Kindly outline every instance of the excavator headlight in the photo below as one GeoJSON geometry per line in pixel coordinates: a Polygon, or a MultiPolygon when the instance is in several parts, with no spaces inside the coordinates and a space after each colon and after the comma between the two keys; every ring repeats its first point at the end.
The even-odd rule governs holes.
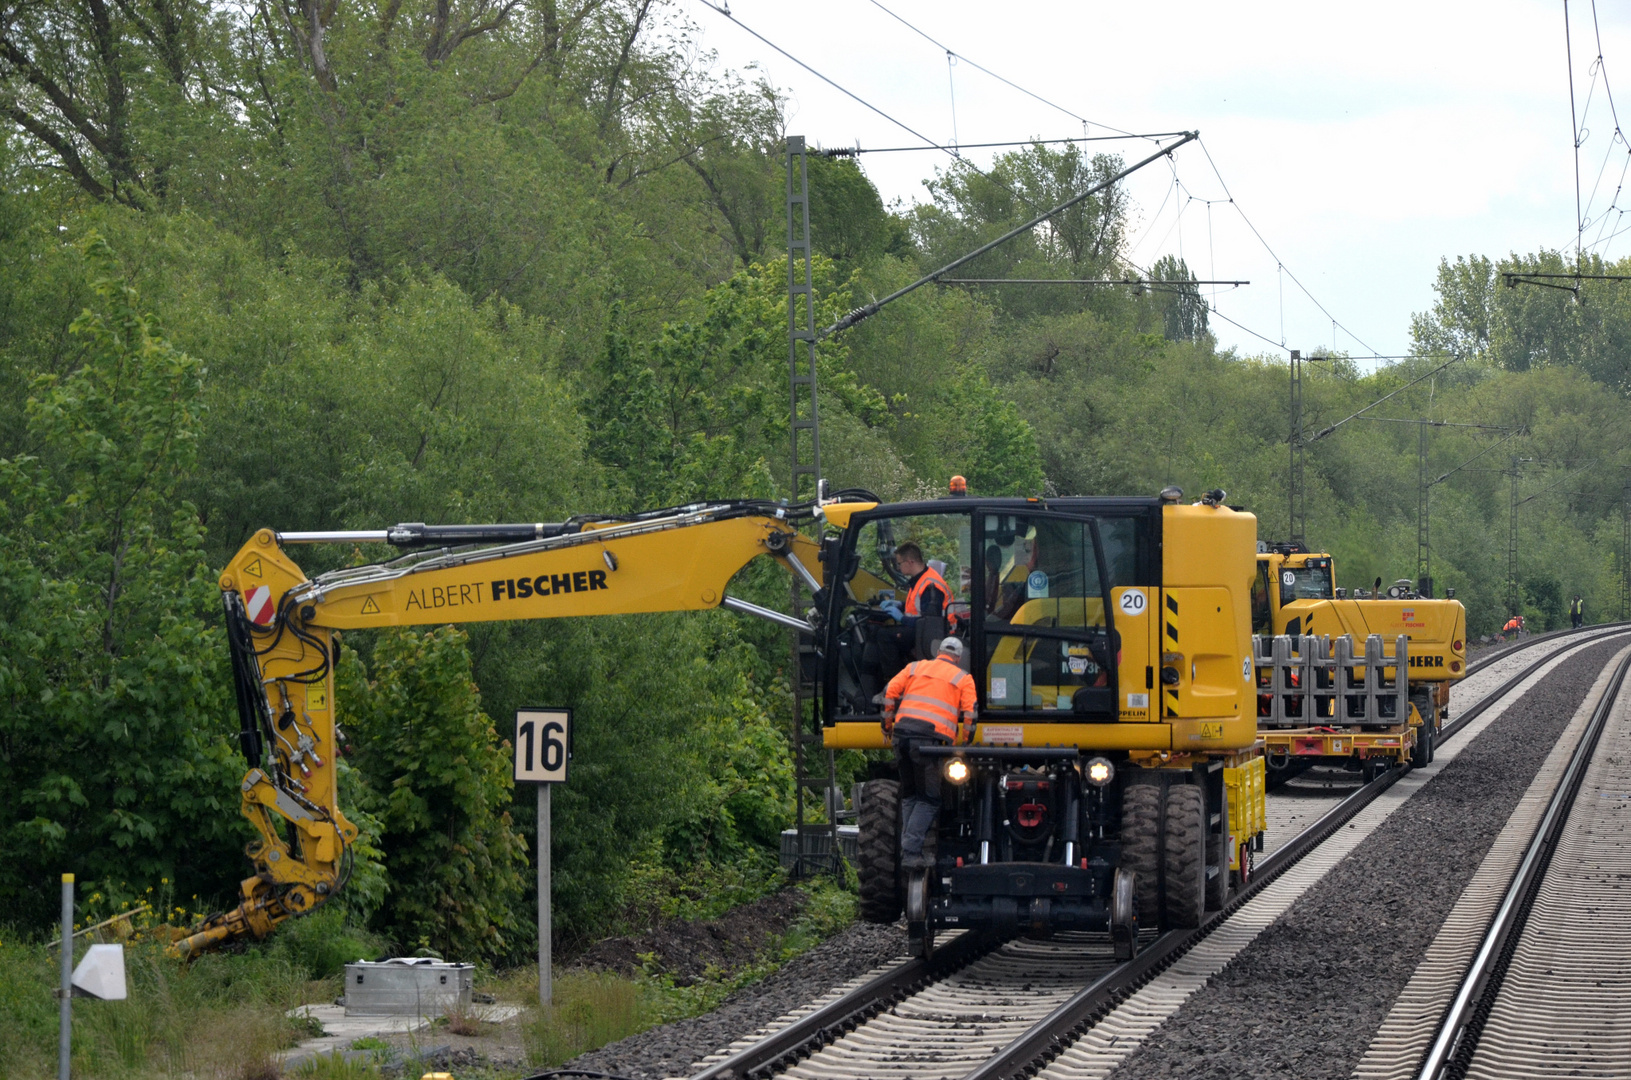
{"type": "Polygon", "coordinates": [[[1084,775],[1088,783],[1095,787],[1104,787],[1113,780],[1115,773],[1113,765],[1106,757],[1094,757],[1088,761],[1084,770],[1084,775]]]}
{"type": "Polygon", "coordinates": [[[969,766],[963,758],[953,757],[948,760],[944,770],[945,777],[953,784],[961,784],[968,779],[970,772],[969,766]]]}

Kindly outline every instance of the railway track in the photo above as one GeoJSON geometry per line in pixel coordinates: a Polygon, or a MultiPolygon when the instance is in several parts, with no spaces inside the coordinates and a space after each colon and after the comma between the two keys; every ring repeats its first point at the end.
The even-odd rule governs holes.
{"type": "MultiPolygon", "coordinates": [[[[1362,832],[1345,828],[1408,773],[1393,770],[1367,783],[1316,776],[1340,802],[1313,811],[1307,790],[1271,795],[1270,822],[1308,824],[1261,859],[1249,885],[1194,930],[1144,934],[1139,956],[1116,964],[1108,935],[1070,934],[1044,941],[987,939],[964,933],[928,961],[916,959],[885,967],[703,1062],[691,1080],[736,1080],[783,1075],[803,1080],[843,1077],[960,1077],[975,1080],[1038,1074],[1063,1080],[1104,1075],[1187,998],[1386,817],[1392,807],[1365,816],[1376,819],[1362,832]],[[1341,844],[1324,843],[1341,830],[1341,844]],[[1287,801],[1300,796],[1300,811],[1287,801]]],[[[1495,651],[1469,668],[1468,676],[1499,680],[1476,700],[1456,711],[1439,735],[1440,744],[1469,729],[1544,667],[1581,648],[1629,630],[1615,625],[1534,638],[1495,651]]],[[[1411,790],[1437,772],[1431,765],[1411,790]]]]}
{"type": "Polygon", "coordinates": [[[1631,949],[1631,847],[1625,837],[1631,808],[1631,696],[1623,685],[1631,668],[1631,650],[1601,676],[1586,703],[1552,751],[1387,1019],[1355,1074],[1360,1077],[1415,1077],[1424,1080],[1471,1077],[1625,1076],[1631,1069],[1631,1036],[1623,1023],[1631,1004],[1631,982],[1619,974],[1631,949]]]}

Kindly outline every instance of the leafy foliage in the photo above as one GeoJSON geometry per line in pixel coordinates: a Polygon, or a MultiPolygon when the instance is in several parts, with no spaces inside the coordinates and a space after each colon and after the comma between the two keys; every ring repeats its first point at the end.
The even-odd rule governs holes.
{"type": "Polygon", "coordinates": [[[351,652],[341,667],[343,718],[359,741],[358,764],[371,781],[360,801],[383,825],[381,845],[396,888],[379,927],[402,946],[428,945],[447,957],[487,957],[503,954],[515,921],[526,856],[509,818],[510,789],[508,743],[501,743],[479,702],[463,633],[450,627],[427,631],[393,630],[381,634],[373,652],[371,672],[351,652]]]}
{"type": "Polygon", "coordinates": [[[0,461],[0,771],[10,795],[0,813],[0,844],[14,865],[0,885],[0,902],[35,919],[52,909],[57,871],[69,866],[108,893],[167,877],[184,889],[214,892],[222,862],[234,858],[242,833],[234,805],[237,768],[227,736],[222,639],[203,618],[215,600],[195,512],[176,495],[197,450],[201,364],[170,344],[123,276],[107,244],[93,235],[82,245],[96,302],[70,328],[79,361],[65,376],[42,375],[34,382],[26,412],[33,453],[0,461]]]}

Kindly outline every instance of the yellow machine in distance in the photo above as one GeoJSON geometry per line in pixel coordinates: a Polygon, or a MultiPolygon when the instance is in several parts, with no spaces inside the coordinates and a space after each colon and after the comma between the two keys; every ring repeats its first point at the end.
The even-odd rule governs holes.
{"type": "MultiPolygon", "coordinates": [[[[1110,929],[1125,949],[1135,948],[1138,919],[1191,926],[1249,872],[1251,846],[1263,832],[1262,761],[1256,743],[1250,621],[1255,518],[1222,505],[1221,491],[1189,506],[1171,489],[1158,498],[951,498],[890,505],[859,495],[816,504],[722,502],[540,525],[402,526],[359,532],[255,534],[220,575],[248,771],[241,790],[242,811],[257,831],[238,908],[213,917],[177,945],[185,956],[238,937],[263,937],[281,920],[313,911],[344,885],[356,831],[336,803],[334,665],[338,631],[379,627],[725,608],[771,620],[811,638],[819,658],[815,717],[827,748],[883,748],[878,694],[892,673],[949,634],[962,638],[979,690],[980,721],[971,747],[945,749],[961,763],[936,834],[940,861],[932,875],[862,866],[863,906],[874,916],[903,907],[926,951],[939,927],[1110,929]],[[815,598],[807,619],[781,614],[726,594],[733,575],[760,555],[773,558],[802,580],[815,598]],[[940,615],[906,619],[887,602],[908,587],[894,552],[909,540],[940,564],[952,594],[940,615]],[[308,579],[287,550],[300,543],[392,544],[405,555],[308,579]]],[[[895,829],[880,824],[884,803],[870,796],[862,805],[862,828],[895,844],[895,829]]]]}
{"type": "Polygon", "coordinates": [[[1264,636],[1299,635],[1336,638],[1346,635],[1361,645],[1373,633],[1390,646],[1399,634],[1408,639],[1407,659],[1412,701],[1427,724],[1438,730],[1448,704],[1450,685],[1466,676],[1466,612],[1463,603],[1452,598],[1434,599],[1415,595],[1404,582],[1380,591],[1384,595],[1355,598],[1337,595],[1335,562],[1329,554],[1310,552],[1298,545],[1261,545],[1252,589],[1253,631],[1264,636]]]}

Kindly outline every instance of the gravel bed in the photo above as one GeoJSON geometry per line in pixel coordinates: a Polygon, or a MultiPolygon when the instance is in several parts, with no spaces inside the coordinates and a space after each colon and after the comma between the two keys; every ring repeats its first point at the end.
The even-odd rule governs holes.
{"type": "Polygon", "coordinates": [[[1154,1078],[1296,1077],[1300,1080],[1349,1077],[1440,926],[1535,775],[1540,764],[1610,658],[1625,645],[1623,639],[1594,646],[1564,662],[1493,724],[1204,988],[1194,994],[1152,1038],[1112,1074],[1114,1080],[1154,1078]]]}
{"type": "Polygon", "coordinates": [[[712,1013],[664,1025],[624,1039],[574,1059],[563,1068],[594,1070],[638,1080],[686,1075],[687,1066],[852,979],[906,952],[904,929],[857,923],[782,966],[762,981],[737,992],[712,1013]]]}

